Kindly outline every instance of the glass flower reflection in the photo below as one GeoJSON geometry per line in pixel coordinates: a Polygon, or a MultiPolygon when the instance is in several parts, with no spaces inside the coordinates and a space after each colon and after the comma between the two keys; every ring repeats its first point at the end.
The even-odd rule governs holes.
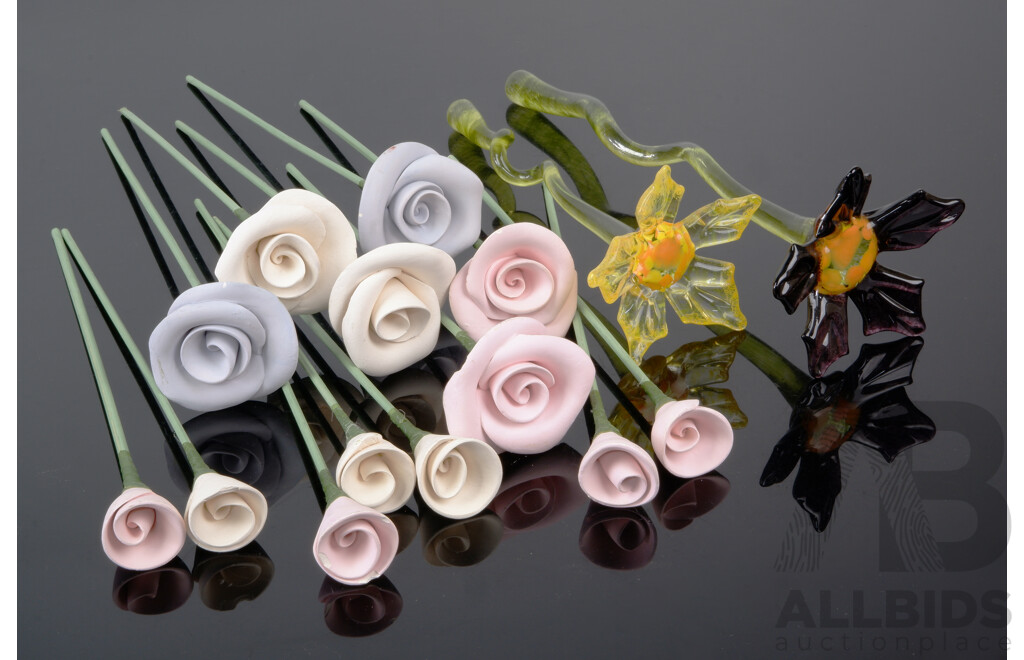
{"type": "Polygon", "coordinates": [[[752,195],[730,199],[720,199],[699,209],[680,221],[674,222],[685,188],[672,180],[670,167],[664,165],[657,173],[654,183],[641,196],[636,209],[639,231],[613,238],[604,259],[588,276],[588,285],[600,289],[606,302],[611,303],[621,298],[617,319],[628,340],[631,355],[638,363],[652,342],[667,335],[665,308],[666,299],[684,323],[724,325],[737,331],[746,327],[746,320],[740,309],[733,264],[697,255],[696,251],[703,247],[738,240],[760,203],[760,197],[752,195]]]}
{"type": "Polygon", "coordinates": [[[806,245],[792,245],[788,258],[774,284],[773,293],[791,315],[804,299],[808,299],[808,319],[803,338],[808,354],[808,366],[813,377],[821,376],[834,361],[848,353],[847,298],[851,298],[862,315],[864,335],[890,330],[915,337],[926,329],[921,312],[922,280],[884,267],[875,261],[879,252],[908,250],[922,246],[936,233],[954,223],[966,207],[962,200],[937,198],[921,190],[882,210],[862,212],[871,180],[860,168],[854,168],[839,184],[834,201],[817,221],[814,240],[806,245]]]}
{"type": "Polygon", "coordinates": [[[864,345],[856,361],[846,371],[811,380],[791,414],[789,430],[775,446],[761,476],[760,484],[765,487],[781,482],[799,465],[793,485],[793,497],[809,515],[816,531],[823,531],[830,521],[834,504],[842,486],[838,449],[849,440],[873,449],[890,462],[909,447],[932,440],[936,430],[933,421],[911,403],[904,388],[912,382],[912,370],[923,343],[922,339],[909,337],[885,344],[864,345]]]}

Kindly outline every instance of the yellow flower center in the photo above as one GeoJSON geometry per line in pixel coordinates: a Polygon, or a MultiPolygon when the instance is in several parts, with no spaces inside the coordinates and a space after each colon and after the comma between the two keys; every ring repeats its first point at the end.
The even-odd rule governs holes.
{"type": "Polygon", "coordinates": [[[839,222],[832,233],[815,241],[813,247],[819,258],[818,281],[816,287],[818,292],[827,295],[836,295],[848,292],[857,286],[864,278],[873,266],[878,253],[878,241],[870,222],[865,216],[856,216],[851,219],[839,222]]]}
{"type": "Polygon", "coordinates": [[[638,249],[633,264],[633,272],[639,283],[653,290],[664,290],[678,280],[688,268],[694,256],[695,247],[686,229],[669,222],[661,221],[640,232],[638,249]]]}

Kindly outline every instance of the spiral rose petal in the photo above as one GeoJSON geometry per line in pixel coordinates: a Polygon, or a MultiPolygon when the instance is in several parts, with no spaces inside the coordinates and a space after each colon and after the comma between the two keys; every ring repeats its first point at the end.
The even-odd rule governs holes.
{"type": "Polygon", "coordinates": [[[216,552],[226,552],[239,549],[255,539],[265,524],[268,508],[265,498],[259,491],[236,479],[213,473],[204,473],[196,479],[186,506],[186,518],[189,537],[200,547],[216,552]]]}
{"type": "Polygon", "coordinates": [[[360,200],[358,225],[360,246],[367,252],[391,243],[411,242],[430,245],[452,255],[460,253],[472,245],[480,234],[483,187],[478,177],[462,164],[445,157],[423,144],[408,142],[392,146],[378,158],[368,171],[360,200]]]}
{"type": "Polygon", "coordinates": [[[355,501],[384,513],[389,513],[402,507],[413,493],[416,475],[412,459],[408,454],[384,439],[379,433],[363,433],[349,440],[336,468],[336,478],[339,488],[355,501]]]}
{"type": "Polygon", "coordinates": [[[651,438],[655,454],[668,471],[679,477],[695,477],[714,470],[728,457],[733,445],[733,430],[728,420],[719,412],[699,405],[699,401],[692,399],[667,403],[656,411],[651,438]]]}
{"type": "Polygon", "coordinates": [[[344,214],[333,203],[318,195],[301,189],[290,189],[276,194],[258,211],[241,223],[229,238],[215,269],[215,275],[221,282],[240,282],[264,288],[279,298],[289,312],[295,314],[316,313],[327,309],[331,288],[341,271],[356,258],[356,241],[354,233],[344,214]]]}
{"type": "Polygon", "coordinates": [[[659,490],[659,479],[657,466],[653,458],[639,446],[614,433],[606,432],[595,437],[588,451],[581,461],[578,475],[579,483],[584,492],[594,501],[610,507],[627,507],[640,506],[652,500],[659,490]]]}
{"type": "Polygon", "coordinates": [[[383,574],[395,557],[399,539],[397,529],[391,521],[379,512],[360,504],[349,497],[340,497],[329,504],[314,541],[313,552],[315,560],[329,576],[345,584],[364,584],[383,574]]]}
{"type": "Polygon", "coordinates": [[[500,486],[502,474],[501,462],[494,449],[483,442],[474,438],[434,435],[427,435],[419,441],[414,451],[418,489],[425,502],[432,510],[445,517],[456,519],[468,518],[480,512],[490,503],[500,486]]]}
{"type": "Polygon", "coordinates": [[[297,366],[298,346],[294,325],[289,314],[273,294],[251,285],[230,282],[201,285],[185,291],[172,304],[167,315],[152,332],[149,342],[151,368],[158,387],[171,400],[194,410],[203,411],[223,409],[272,392],[287,381],[297,366]]]}
{"type": "Polygon", "coordinates": [[[364,255],[347,268],[337,280],[330,296],[329,315],[331,324],[341,336],[354,363],[370,376],[385,376],[396,372],[418,361],[430,353],[436,344],[440,329],[440,311],[455,271],[454,261],[445,253],[429,246],[412,243],[384,245],[364,255]]]}
{"type": "Polygon", "coordinates": [[[481,438],[501,449],[518,453],[533,454],[548,450],[560,442],[585,403],[596,371],[588,355],[574,343],[563,338],[547,335],[543,324],[531,318],[525,317],[505,321],[494,327],[477,342],[461,369],[452,376],[445,388],[444,405],[449,431],[455,435],[481,438]]]}
{"type": "Polygon", "coordinates": [[[107,556],[117,565],[130,570],[149,570],[163,565],[175,557],[183,546],[185,538],[185,524],[179,512],[169,501],[146,488],[128,488],[112,502],[105,515],[101,535],[102,546],[107,556]]]}
{"type": "Polygon", "coordinates": [[[564,336],[570,325],[576,309],[578,281],[571,253],[559,237],[548,229],[530,223],[523,223],[499,228],[485,240],[472,259],[457,273],[450,292],[451,306],[454,317],[470,336],[477,340],[496,324],[513,317],[528,316],[544,324],[547,335],[564,336]]]}

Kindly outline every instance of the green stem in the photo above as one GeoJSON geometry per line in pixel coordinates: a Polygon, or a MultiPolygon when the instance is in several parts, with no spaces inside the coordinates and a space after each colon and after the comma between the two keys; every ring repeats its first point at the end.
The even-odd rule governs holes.
{"type": "MultiPolygon", "coordinates": [[[[702,148],[690,142],[651,146],[635,142],[622,132],[606,106],[596,98],[555,88],[528,72],[520,70],[512,73],[507,79],[505,89],[508,98],[519,105],[553,115],[586,119],[602,143],[617,156],[630,163],[647,166],[658,166],[685,161],[721,197],[741,197],[752,193],[734,179],[702,148]]],[[[802,244],[812,239],[815,219],[795,214],[763,198],[759,208],[752,217],[753,221],[769,232],[787,242],[802,244]]]]}
{"type": "Polygon", "coordinates": [[[126,437],[117,409],[114,395],[103,364],[101,355],[79,286],[74,275],[70,256],[59,230],[54,228],[51,234],[82,338],[85,346],[93,377],[98,391],[119,468],[123,489],[136,487],[146,488],[139,477],[137,469],[131,457],[126,437]]]}
{"type": "Polygon", "coordinates": [[[156,384],[147,361],[132,338],[130,334],[88,263],[75,242],[71,234],[67,229],[62,229],[61,235],[78,268],[105,314],[116,330],[151,392],[173,433],[180,445],[193,473],[193,480],[203,474],[213,472],[206,464],[201,455],[190,440],[170,402],[159,389],[156,384]]]}
{"type": "Polygon", "coordinates": [[[288,135],[231,99],[192,76],[187,76],[186,81],[188,85],[215,99],[282,142],[359,186],[363,185],[364,179],[348,170],[339,164],[288,135]]]}
{"type": "Polygon", "coordinates": [[[249,215],[241,209],[240,205],[211,180],[199,167],[195,165],[156,131],[127,108],[122,108],[120,112],[132,125],[143,131],[159,146],[195,177],[213,194],[229,208],[241,221],[249,215]]]}
{"type": "Polygon", "coordinates": [[[455,320],[443,311],[441,314],[441,324],[452,333],[459,342],[467,351],[471,351],[475,345],[475,341],[459,326],[455,320]]]}
{"type": "Polygon", "coordinates": [[[339,488],[324,459],[317,445],[312,432],[290,385],[286,383],[282,387],[282,391],[287,402],[292,415],[295,420],[300,432],[306,452],[310,458],[317,473],[322,491],[327,505],[344,495],[343,491],[339,488]]]}
{"type": "Polygon", "coordinates": [[[377,155],[372,151],[333,121],[305,100],[299,100],[300,109],[302,109],[324,127],[335,134],[352,147],[372,163],[376,160],[377,155]]]}
{"type": "MultiPolygon", "coordinates": [[[[784,398],[791,406],[795,406],[812,379],[765,342],[759,338],[747,331],[745,338],[741,341],[737,349],[741,354],[772,381],[784,398]]],[[[729,328],[711,325],[706,327],[715,334],[720,336],[733,331],[729,328]]]]}
{"type": "Polygon", "coordinates": [[[395,426],[399,428],[409,440],[411,448],[415,449],[419,440],[429,434],[411,423],[405,415],[393,405],[362,370],[357,367],[338,343],[309,315],[301,315],[301,319],[309,328],[327,347],[343,366],[384,411],[395,426]]]}
{"type": "MultiPolygon", "coordinates": [[[[562,178],[557,165],[549,159],[525,172],[514,170],[509,161],[507,151],[515,136],[507,129],[496,132],[490,130],[477,109],[468,100],[462,99],[452,103],[448,111],[448,122],[451,127],[478,146],[490,152],[492,165],[496,173],[508,183],[521,186],[533,185],[544,182],[560,206],[585,227],[607,243],[621,232],[625,225],[572,193],[562,178]]],[[[507,224],[512,223],[507,214],[498,216],[507,224]]]]}
{"type": "Polygon", "coordinates": [[[601,322],[597,315],[585,305],[578,308],[592,333],[602,341],[602,345],[607,349],[609,348],[618,355],[623,365],[634,378],[653,402],[656,408],[673,401],[658,388],[643,371],[639,366],[617,342],[614,337],[601,322]]]}
{"type": "MultiPolygon", "coordinates": [[[[206,137],[182,121],[179,120],[175,122],[175,127],[195,142],[209,151],[224,162],[240,164],[237,160],[206,137]]],[[[269,196],[275,195],[277,191],[263,179],[250,171],[239,167],[234,167],[235,170],[241,172],[248,181],[269,196]]]]}
{"type": "Polygon", "coordinates": [[[286,173],[294,179],[303,188],[308,191],[312,192],[321,196],[325,196],[306,176],[301,173],[295,165],[289,162],[290,163],[286,163],[286,173]]]}

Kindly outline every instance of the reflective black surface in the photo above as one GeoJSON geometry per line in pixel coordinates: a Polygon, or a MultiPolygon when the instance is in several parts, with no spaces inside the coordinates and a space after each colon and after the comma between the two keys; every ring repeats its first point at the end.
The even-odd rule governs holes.
{"type": "MultiPolygon", "coordinates": [[[[25,657],[76,657],[85,648],[103,657],[515,657],[572,653],[584,657],[778,657],[811,646],[805,657],[895,656],[906,648],[928,657],[977,656],[997,655],[1005,623],[1006,220],[1005,159],[1005,34],[1002,5],[951,3],[744,3],[594,5],[579,3],[389,6],[181,2],[120,8],[66,2],[19,7],[19,265],[18,642],[25,657]],[[193,73],[326,155],[331,153],[298,113],[297,100],[307,99],[378,152],[398,141],[418,140],[444,151],[451,132],[443,118],[451,100],[469,97],[494,128],[506,122],[505,76],[519,68],[603,99],[627,133],[649,144],[694,139],[745,185],[796,212],[818,216],[825,193],[855,164],[874,175],[871,199],[897,200],[918,189],[967,201],[965,215],[921,249],[884,257],[927,282],[924,306],[929,324],[906,396],[937,429],[932,440],[887,460],[855,442],[838,448],[842,488],[825,531],[818,533],[786,484],[762,489],[758,479],[793,413],[789,402],[752,362],[736,355],[728,381],[703,388],[728,390],[745,419],[720,479],[677,484],[630,522],[580,504],[549,524],[530,524],[552,494],[529,485],[470,531],[405,511],[410,547],[398,556],[378,592],[344,594],[326,587],[310,550],[321,513],[305,478],[281,494],[258,541],[273,567],[273,578],[254,599],[211,600],[234,609],[210,610],[202,586],[184,587],[196,550],[189,542],[169,576],[118,576],[99,546],[99,522],[119,487],[105,425],[47,232],[53,225],[69,226],[140,344],[169,306],[167,286],[99,140],[98,129],[108,127],[160,206],[116,111],[126,105],[181,147],[172,122],[181,118],[244,160],[220,125],[185,88],[184,75],[193,73]],[[606,569],[615,548],[635,551],[632,571],[606,569]],[[599,555],[580,552],[585,530],[599,547],[599,555]],[[441,549],[442,567],[424,558],[424,547],[441,549]],[[169,612],[140,617],[120,604],[169,612]]],[[[733,263],[749,330],[795,364],[805,363],[800,320],[787,315],[771,292],[787,244],[752,226],[739,242],[708,249],[733,263]]],[[[159,428],[97,314],[92,314],[133,452],[145,483],[183,507],[159,428]]],[[[608,208],[629,213],[655,171],[625,164],[606,152],[581,120],[554,120],[599,175],[608,208]]],[[[284,164],[292,161],[354,220],[358,189],[221,109],[277,180],[287,185],[284,164]]],[[[190,211],[197,196],[227,223],[234,219],[146,138],[142,140],[205,259],[215,258],[190,211]]],[[[605,245],[565,217],[562,224],[582,278],[604,253],[605,245]]],[[[674,166],[672,175],[687,187],[683,208],[696,209],[714,196],[685,166],[674,166]]],[[[847,371],[864,345],[899,339],[888,331],[865,339],[857,331],[830,373],[847,371]]],[[[712,337],[707,331],[670,322],[663,352],[712,337]]],[[[264,199],[249,183],[218,166],[227,188],[251,209],[264,199]]],[[[517,209],[543,218],[540,190],[515,188],[517,209]]],[[[565,440],[580,455],[590,441],[581,416],[565,440]]],[[[530,166],[541,155],[523,138],[510,154],[530,166]]],[[[341,151],[361,173],[368,165],[344,146],[341,151]]],[[[611,310],[585,285],[580,292],[603,311],[611,310]]]]}

